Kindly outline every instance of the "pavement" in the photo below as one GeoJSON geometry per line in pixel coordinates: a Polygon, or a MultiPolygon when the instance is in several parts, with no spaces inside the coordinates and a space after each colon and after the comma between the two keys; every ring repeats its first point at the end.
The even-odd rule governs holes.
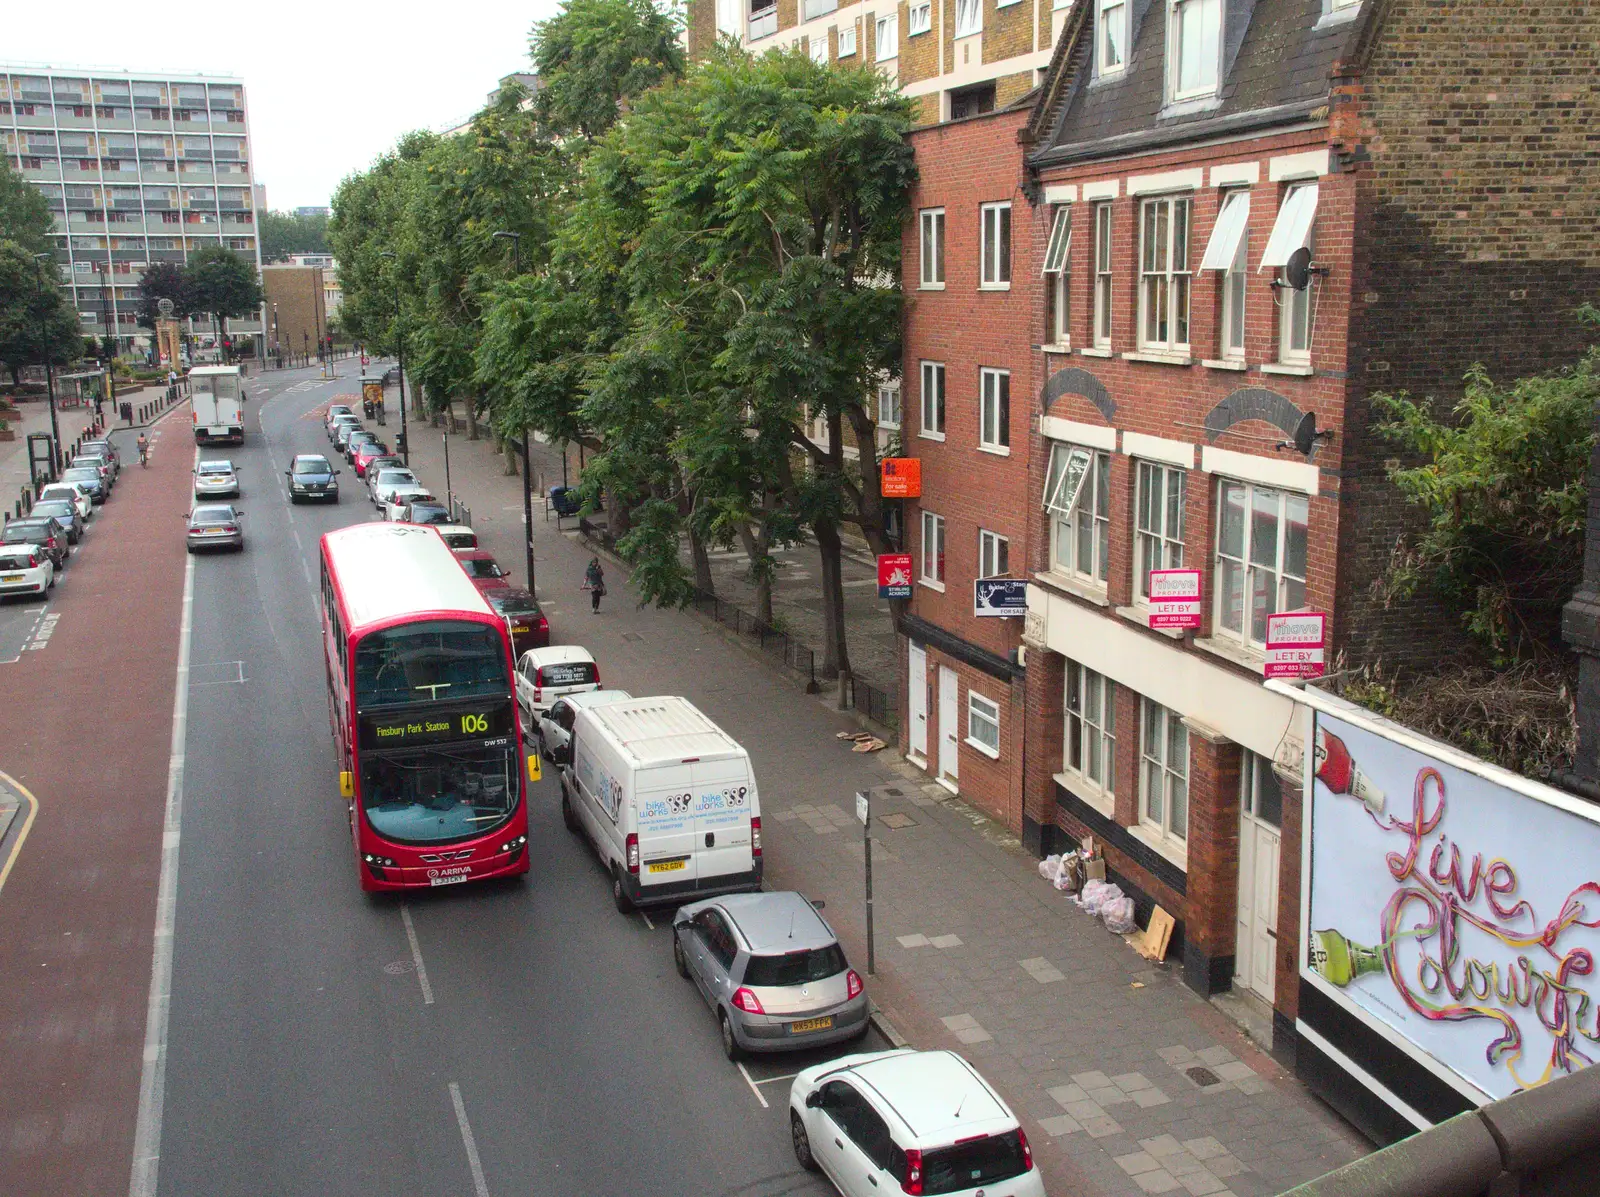
{"type": "MultiPolygon", "coordinates": [[[[1120,1197],[1165,1192],[1266,1197],[1330,1171],[1371,1150],[1368,1142],[1255,1045],[1230,1017],[1183,986],[1176,964],[1152,965],[1045,883],[1017,839],[893,753],[853,754],[833,733],[853,728],[847,719],[695,613],[639,608],[620,561],[608,565],[609,598],[599,616],[590,616],[578,587],[592,548],[558,532],[535,510],[538,592],[550,615],[555,640],[581,642],[595,654],[609,683],[640,693],[684,693],[750,749],[761,784],[769,882],[827,900],[827,912],[858,965],[866,959],[862,832],[853,815],[855,792],[872,788],[877,971],[868,988],[891,1022],[916,1046],[959,1049],[995,1083],[1024,1119],[1053,1191],[1120,1197]]],[[[480,541],[520,578],[522,571],[520,479],[506,476],[490,445],[457,436],[451,446],[452,487],[473,510],[480,541]]],[[[426,480],[443,479],[439,435],[413,429],[412,464],[426,480]]]]}

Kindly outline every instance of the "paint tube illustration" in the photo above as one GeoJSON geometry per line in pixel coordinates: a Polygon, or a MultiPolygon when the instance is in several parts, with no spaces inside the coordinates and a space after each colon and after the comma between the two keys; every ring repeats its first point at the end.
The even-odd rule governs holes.
{"type": "Polygon", "coordinates": [[[1312,931],[1308,951],[1311,968],[1331,983],[1342,988],[1361,976],[1383,971],[1382,958],[1376,949],[1353,943],[1336,930],[1312,931]]]}
{"type": "Polygon", "coordinates": [[[1314,749],[1315,775],[1333,794],[1353,796],[1367,806],[1374,815],[1382,814],[1387,796],[1355,764],[1343,740],[1318,726],[1314,749]]]}

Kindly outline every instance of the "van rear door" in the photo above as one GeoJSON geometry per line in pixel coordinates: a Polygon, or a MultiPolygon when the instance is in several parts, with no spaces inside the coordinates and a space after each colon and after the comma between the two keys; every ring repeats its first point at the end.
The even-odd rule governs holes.
{"type": "Polygon", "coordinates": [[[694,806],[697,796],[691,764],[663,764],[640,770],[637,775],[636,822],[640,853],[639,881],[647,902],[649,889],[655,884],[691,882],[697,878],[696,820],[694,806]]]}
{"type": "Polygon", "coordinates": [[[748,758],[743,756],[693,763],[695,825],[693,839],[698,860],[698,878],[703,881],[715,877],[751,872],[753,868],[751,817],[759,815],[759,802],[748,758]]]}

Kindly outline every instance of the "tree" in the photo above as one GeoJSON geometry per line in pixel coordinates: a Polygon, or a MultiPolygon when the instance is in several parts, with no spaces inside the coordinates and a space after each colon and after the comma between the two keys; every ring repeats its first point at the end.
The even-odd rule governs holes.
{"type": "Polygon", "coordinates": [[[259,310],[264,296],[254,265],[239,255],[220,247],[206,247],[191,256],[185,274],[194,311],[211,313],[217,319],[225,345],[227,340],[227,319],[259,310]]]}
{"type": "Polygon", "coordinates": [[[325,254],[330,252],[328,230],[330,217],[321,213],[300,215],[294,213],[268,210],[259,213],[261,254],[264,262],[284,261],[295,253],[312,253],[325,254]]]}
{"type": "Polygon", "coordinates": [[[159,312],[159,301],[166,298],[173,303],[173,318],[183,318],[195,315],[199,309],[195,307],[190,280],[183,267],[172,262],[154,262],[147,267],[140,281],[137,317],[138,325],[154,330],[159,312]]]}
{"type": "MultiPolygon", "coordinates": [[[[1414,543],[1400,546],[1385,582],[1391,593],[1410,595],[1423,585],[1457,614],[1467,631],[1501,663],[1562,653],[1559,615],[1581,576],[1594,410],[1600,399],[1600,345],[1595,346],[1573,367],[1497,385],[1483,365],[1475,365],[1465,377],[1465,392],[1448,421],[1436,416],[1430,401],[1415,401],[1403,393],[1372,397],[1383,418],[1378,430],[1422,464],[1390,467],[1389,475],[1405,498],[1427,515],[1428,527],[1414,543]]],[[[1600,309],[1586,304],[1578,318],[1600,329],[1600,309]]]]}
{"type": "Polygon", "coordinates": [[[76,360],[83,352],[84,343],[75,311],[54,279],[54,266],[41,263],[23,246],[11,240],[0,240],[0,358],[9,370],[13,385],[17,384],[22,366],[45,361],[47,351],[50,362],[61,366],[76,360]]]}
{"type": "Polygon", "coordinates": [[[52,247],[50,236],[54,226],[51,212],[40,190],[28,183],[12,166],[8,160],[0,159],[0,239],[12,241],[30,253],[48,252],[52,247]]]}
{"type": "Polygon", "coordinates": [[[556,134],[597,138],[610,128],[627,102],[663,82],[682,75],[685,65],[676,21],[649,0],[571,0],[557,16],[534,25],[530,52],[542,85],[536,101],[540,117],[556,134]]]}

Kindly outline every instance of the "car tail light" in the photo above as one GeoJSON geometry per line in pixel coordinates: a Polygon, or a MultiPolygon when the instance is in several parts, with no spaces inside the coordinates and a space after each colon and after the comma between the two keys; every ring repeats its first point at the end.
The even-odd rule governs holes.
{"type": "Polygon", "coordinates": [[[762,857],[761,820],[759,815],[751,818],[750,826],[751,830],[751,844],[752,856],[758,858],[762,857]]]}
{"type": "Polygon", "coordinates": [[[536,685],[533,694],[533,700],[536,704],[542,701],[542,687],[536,685]]]}
{"type": "Polygon", "coordinates": [[[626,837],[625,846],[627,870],[630,874],[638,875],[640,868],[640,857],[638,835],[630,832],[626,837]]]}
{"type": "Polygon", "coordinates": [[[47,547],[51,549],[58,548],[56,537],[52,535],[47,538],[47,547]]]}
{"type": "Polygon", "coordinates": [[[223,525],[221,530],[227,533],[232,533],[238,530],[236,525],[223,525]]]}
{"type": "Polygon", "coordinates": [[[548,618],[540,616],[538,623],[538,630],[541,632],[548,632],[549,628],[548,618]]]}
{"type": "Polygon", "coordinates": [[[902,1184],[903,1192],[919,1197],[924,1193],[922,1166],[922,1150],[913,1148],[905,1151],[906,1162],[905,1167],[905,1174],[902,1184]]]}
{"type": "Polygon", "coordinates": [[[757,997],[751,989],[744,987],[740,987],[735,991],[730,1000],[735,1007],[746,1013],[753,1014],[764,1014],[764,1009],[757,997]]]}
{"type": "Polygon", "coordinates": [[[1033,1166],[1033,1158],[1030,1146],[1025,1133],[1019,1125],[1017,1133],[1025,1164],[1025,1171],[1030,1171],[1033,1166]]]}
{"type": "Polygon", "coordinates": [[[864,986],[862,979],[854,969],[848,969],[847,974],[847,999],[852,999],[862,993],[864,986]]]}
{"type": "Polygon", "coordinates": [[[28,568],[32,569],[39,567],[39,561],[35,553],[34,554],[31,550],[28,557],[28,568]]]}

